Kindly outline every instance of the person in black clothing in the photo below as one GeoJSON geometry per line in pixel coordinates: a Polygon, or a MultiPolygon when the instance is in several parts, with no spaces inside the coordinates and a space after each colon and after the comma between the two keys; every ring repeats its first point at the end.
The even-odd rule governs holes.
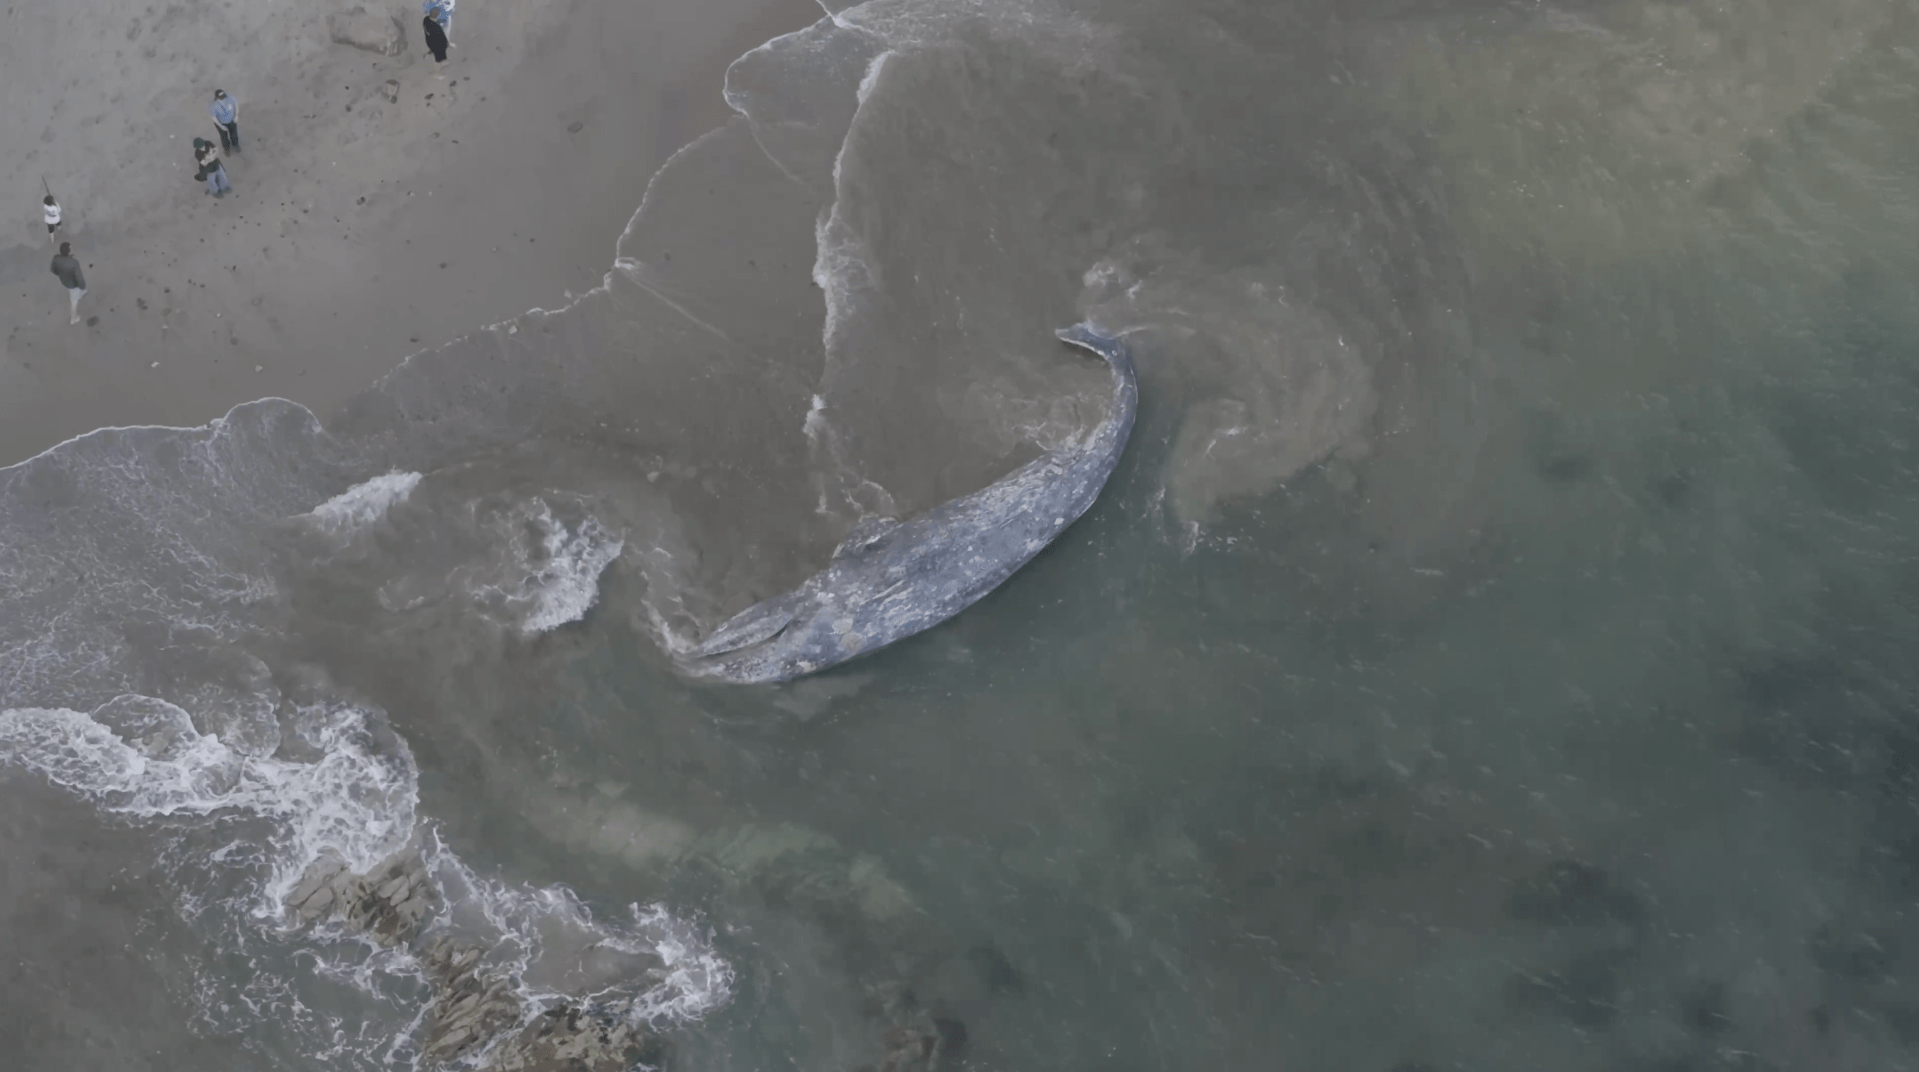
{"type": "Polygon", "coordinates": [[[431,14],[423,18],[423,29],[426,46],[432,53],[436,62],[446,62],[449,43],[445,30],[431,14]]]}
{"type": "Polygon", "coordinates": [[[86,282],[78,261],[71,253],[71,242],[62,242],[59,248],[59,254],[51,260],[50,270],[68,290],[70,297],[70,324],[78,324],[80,320],[77,311],[78,300],[86,294],[86,282]]]}
{"type": "Polygon", "coordinates": [[[207,182],[207,193],[217,198],[222,197],[232,189],[225,173],[218,148],[211,142],[204,139],[194,138],[193,145],[198,170],[195,177],[207,182]]]}

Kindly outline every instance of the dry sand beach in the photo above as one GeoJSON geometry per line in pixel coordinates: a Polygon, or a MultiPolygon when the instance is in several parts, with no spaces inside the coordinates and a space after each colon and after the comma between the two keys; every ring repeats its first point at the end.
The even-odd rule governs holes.
{"type": "Polygon", "coordinates": [[[327,16],[360,7],[353,2],[135,6],[89,0],[77,3],[9,5],[0,42],[7,108],[0,112],[0,186],[15,198],[0,245],[0,464],[10,464],[95,427],[138,424],[198,425],[249,399],[280,395],[324,413],[414,352],[535,307],[554,308],[602,281],[616,239],[660,163],[729,114],[720,92],[726,65],[761,42],[811,23],[822,13],[812,0],[724,0],[695,4],[631,4],[603,0],[467,3],[458,10],[449,62],[437,65],[422,44],[417,4],[384,3],[406,28],[406,50],[391,58],[332,41],[327,16]],[[215,135],[206,109],[217,86],[239,99],[244,153],[227,164],[236,194],[216,201],[193,178],[190,139],[215,135]],[[43,174],[66,209],[65,231],[88,274],[82,326],[70,327],[39,213],[43,174]]]}

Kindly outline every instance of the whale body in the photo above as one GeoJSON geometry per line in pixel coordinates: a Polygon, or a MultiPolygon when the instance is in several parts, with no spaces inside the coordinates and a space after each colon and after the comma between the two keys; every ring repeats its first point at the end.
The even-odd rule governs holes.
{"type": "Polygon", "coordinates": [[[691,676],[741,683],[788,681],[873,651],[944,621],[985,596],[1043,549],[1092,505],[1116,466],[1133,427],[1137,408],[1136,372],[1125,344],[1082,323],[1056,332],[1059,338],[1103,358],[1112,372],[1113,399],[1102,421],[1064,446],[1050,450],[985,488],[939,505],[912,519],[873,518],[855,525],[836,550],[827,566],[794,590],[757,603],[720,625],[678,661],[691,676]]]}

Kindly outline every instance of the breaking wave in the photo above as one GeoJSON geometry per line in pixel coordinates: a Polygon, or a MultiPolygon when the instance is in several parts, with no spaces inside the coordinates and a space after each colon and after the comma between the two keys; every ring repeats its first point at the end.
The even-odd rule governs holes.
{"type": "Polygon", "coordinates": [[[365,526],[384,517],[393,504],[405,501],[422,479],[422,474],[409,472],[392,472],[358,484],[316,507],[310,515],[321,529],[329,534],[350,537],[365,526]]]}
{"type": "Polygon", "coordinates": [[[517,619],[519,630],[532,636],[581,619],[598,599],[600,573],[621,553],[625,541],[607,530],[596,517],[581,514],[569,519],[556,515],[553,504],[541,499],[528,503],[519,517],[525,522],[520,535],[509,544],[511,577],[503,584],[486,584],[479,589],[482,599],[495,598],[517,619]]]}
{"type": "Polygon", "coordinates": [[[356,871],[366,871],[404,844],[414,831],[418,771],[403,743],[382,750],[372,741],[365,712],[346,705],[320,705],[298,711],[292,733],[315,759],[302,761],[238,751],[213,734],[200,734],[186,710],[148,696],[122,695],[87,714],[65,709],[16,709],[0,712],[0,754],[112,813],[138,819],[241,813],[265,819],[272,825],[271,872],[259,886],[250,913],[259,918],[279,920],[282,900],[311,863],[329,855],[356,871]]]}
{"type": "MultiPolygon", "coordinates": [[[[418,817],[418,771],[405,742],[375,733],[378,714],[341,703],[298,707],[280,755],[250,755],[196,730],[186,710],[149,696],[123,695],[88,713],[62,709],[12,709],[0,712],[0,756],[95,804],[104,812],[136,820],[225,820],[242,839],[217,844],[174,868],[188,888],[224,890],[205,898],[189,893],[190,915],[223,915],[213,926],[234,949],[302,943],[308,972],[255,954],[244,977],[212,989],[228,992],[204,1011],[216,1031],[252,1031],[247,1023],[222,1022],[215,1010],[294,1004],[322,977],[385,998],[396,980],[411,980],[432,993],[432,952],[454,935],[500,991],[492,1000],[508,1012],[472,1053],[501,1045],[551,1009],[573,1007],[649,1030],[696,1022],[731,1000],[735,971],[712,947],[710,930],[657,904],[628,906],[625,918],[601,918],[565,887],[533,888],[478,876],[418,817]],[[402,904],[445,906],[415,935],[381,934],[351,914],[360,907],[322,890],[331,875],[381,876],[407,890],[402,904]]],[[[365,1037],[351,1050],[370,1061],[422,1051],[414,1036],[432,1005],[395,1037],[365,1037]]],[[[338,1024],[313,1014],[291,1019],[292,1027],[317,1049],[338,1024]]],[[[394,899],[399,890],[376,883],[359,896],[394,899]]]]}

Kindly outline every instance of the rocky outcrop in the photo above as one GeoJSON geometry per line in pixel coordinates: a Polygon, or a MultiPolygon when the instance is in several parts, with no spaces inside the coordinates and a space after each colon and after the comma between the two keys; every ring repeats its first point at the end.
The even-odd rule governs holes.
{"type": "Polygon", "coordinates": [[[394,56],[406,50],[406,39],[404,26],[399,17],[389,12],[371,9],[364,5],[357,5],[344,11],[331,13],[327,18],[327,25],[332,41],[386,56],[394,56]]]}
{"type": "Polygon", "coordinates": [[[417,934],[425,918],[438,906],[438,893],[426,874],[419,852],[409,848],[394,854],[366,875],[351,873],[342,862],[328,858],[313,864],[285,902],[296,926],[343,919],[351,930],[366,935],[387,946],[407,945],[417,934]]]}
{"type": "MultiPolygon", "coordinates": [[[[444,923],[444,897],[414,843],[360,875],[333,859],[315,863],[285,899],[289,922],[295,928],[335,924],[386,947],[411,949],[432,991],[417,1037],[421,1070],[470,1068],[477,1072],[625,1072],[639,1064],[660,1065],[663,1047],[657,1035],[626,1017],[624,1009],[583,998],[537,1007],[524,1001],[514,965],[492,956],[493,946],[444,923]]],[[[850,907],[863,922],[862,933],[896,970],[917,960],[922,977],[955,953],[951,943],[925,929],[925,917],[875,859],[858,855],[847,861],[828,841],[796,827],[746,827],[720,836],[714,857],[734,873],[753,873],[779,900],[805,914],[841,918],[850,907]]],[[[870,984],[873,1036],[851,1072],[956,1072],[965,1066],[967,1028],[945,1001],[929,1009],[903,981],[870,984]]],[[[963,955],[990,989],[1017,985],[1014,971],[997,951],[983,946],[963,955]]]]}
{"type": "Polygon", "coordinates": [[[860,1064],[853,1072],[951,1072],[961,1067],[968,1032],[962,1021],[936,1016],[923,1007],[909,988],[886,987],[881,1003],[880,1020],[885,1026],[881,1033],[881,1055],[877,1063],[860,1064]]]}
{"type": "Polygon", "coordinates": [[[490,1054],[484,1068],[490,1072],[623,1072],[641,1065],[657,1065],[661,1050],[657,1039],[626,1021],[594,1016],[577,1006],[567,1005],[548,1009],[524,1028],[521,1033],[490,1054]]]}
{"type": "Polygon", "coordinates": [[[436,992],[425,1021],[421,1064],[426,1068],[447,1067],[480,1051],[511,1031],[511,1035],[496,1043],[479,1066],[482,1072],[626,1072],[658,1045],[650,1035],[622,1017],[599,1013],[579,1003],[565,1002],[530,1016],[506,973],[484,967],[481,949],[444,935],[429,942],[421,954],[422,965],[436,992]]]}
{"type": "Polygon", "coordinates": [[[484,1053],[477,1072],[623,1072],[659,1051],[658,1039],[616,1012],[569,1001],[543,1009],[529,1008],[519,995],[512,969],[488,962],[484,945],[449,932],[423,937],[443,902],[416,846],[407,847],[364,874],[354,873],[338,860],[326,859],[313,864],[284,901],[291,926],[302,928],[335,922],[386,947],[413,947],[434,994],[422,1022],[420,1068],[448,1068],[484,1053]]]}
{"type": "Polygon", "coordinates": [[[483,967],[483,951],[476,946],[443,935],[429,943],[420,956],[423,968],[434,987],[434,998],[425,1018],[425,1034],[422,1040],[422,1067],[444,1067],[485,1047],[492,1039],[518,1026],[525,1012],[509,978],[503,973],[483,967]]]}

